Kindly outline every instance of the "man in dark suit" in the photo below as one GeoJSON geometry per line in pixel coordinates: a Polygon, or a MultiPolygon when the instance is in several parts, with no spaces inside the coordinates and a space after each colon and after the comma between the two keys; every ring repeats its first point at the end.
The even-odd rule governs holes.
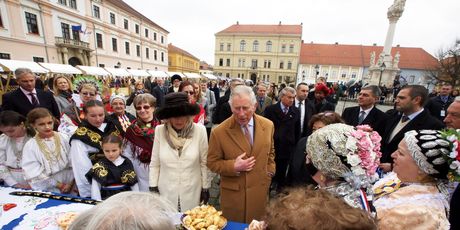
{"type": "Polygon", "coordinates": [[[300,137],[305,137],[311,134],[312,131],[309,126],[309,122],[315,111],[315,109],[313,103],[307,99],[307,98],[309,91],[308,85],[305,83],[299,83],[297,86],[296,91],[295,106],[298,110],[299,108],[300,122],[299,120],[300,128],[300,137]]]}
{"type": "Polygon", "coordinates": [[[438,130],[443,128],[444,124],[430,115],[428,111],[423,108],[428,98],[428,91],[425,87],[418,85],[405,85],[399,92],[395,100],[395,104],[396,110],[390,115],[389,119],[387,119],[385,132],[381,142],[381,150],[382,154],[380,168],[387,172],[392,170],[393,159],[391,158],[391,154],[396,151],[401,140],[403,139],[404,135],[407,131],[416,130],[429,129],[438,130]]]}
{"type": "Polygon", "coordinates": [[[331,90],[324,84],[322,83],[318,83],[315,88],[314,97],[315,97],[314,102],[315,110],[315,114],[327,111],[335,111],[335,105],[325,99],[330,94],[331,90]]]}
{"type": "Polygon", "coordinates": [[[2,110],[12,110],[19,113],[24,116],[27,116],[27,113],[31,110],[38,107],[42,107],[48,109],[53,115],[55,117],[59,119],[60,113],[58,106],[54,98],[52,93],[41,90],[35,88],[35,84],[36,78],[34,73],[30,69],[26,68],[18,68],[15,72],[16,79],[19,86],[19,88],[13,91],[3,95],[2,102],[2,110]]]}
{"type": "Polygon", "coordinates": [[[374,106],[379,100],[381,92],[378,86],[374,85],[370,85],[361,89],[358,95],[358,106],[346,108],[342,113],[342,117],[347,125],[355,126],[365,124],[369,125],[371,127],[381,135],[384,135],[386,118],[389,116],[374,106]]]}
{"type": "Polygon", "coordinates": [[[295,149],[295,147],[300,135],[300,127],[299,123],[300,119],[299,110],[293,105],[295,100],[296,92],[294,88],[290,87],[286,87],[281,90],[279,95],[280,101],[276,104],[267,107],[264,114],[265,117],[273,122],[275,128],[274,137],[276,171],[274,179],[274,187],[275,185],[278,192],[285,186],[287,181],[286,174],[287,168],[292,155],[295,149]]]}
{"type": "Polygon", "coordinates": [[[157,108],[160,108],[164,106],[164,96],[165,96],[167,91],[166,90],[164,86],[164,80],[163,78],[159,78],[156,80],[157,82],[156,86],[152,88],[151,93],[156,99],[157,103],[156,101],[157,108]]]}
{"type": "Polygon", "coordinates": [[[266,107],[272,104],[272,100],[271,98],[266,96],[267,92],[267,87],[265,84],[261,83],[259,83],[256,88],[257,88],[256,93],[256,97],[258,104],[257,102],[256,114],[261,115],[263,115],[264,111],[265,111],[266,107]]]}
{"type": "Polygon", "coordinates": [[[455,99],[451,96],[452,88],[453,88],[451,84],[447,83],[443,83],[443,84],[440,91],[438,96],[433,97],[429,99],[427,105],[426,103],[425,109],[427,109],[433,117],[435,117],[441,121],[445,119],[446,115],[446,111],[449,106],[454,100],[455,99]]]}

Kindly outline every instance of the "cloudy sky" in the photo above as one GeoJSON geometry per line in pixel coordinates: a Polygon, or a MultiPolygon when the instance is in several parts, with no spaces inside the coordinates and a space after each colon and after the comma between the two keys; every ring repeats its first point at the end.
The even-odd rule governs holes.
{"type": "MultiPolygon", "coordinates": [[[[232,0],[228,1],[214,0],[169,0],[165,1],[149,0],[123,0],[134,8],[170,32],[168,36],[169,42],[189,52],[195,56],[209,63],[214,65],[214,52],[215,34],[237,22],[241,24],[278,24],[280,20],[282,24],[298,24],[303,23],[303,42],[325,43],[356,44],[371,45],[376,42],[379,46],[384,44],[388,25],[386,14],[388,7],[393,4],[393,0],[262,0],[232,0]]],[[[393,45],[399,44],[405,47],[421,47],[433,55],[441,48],[452,45],[456,39],[460,39],[460,0],[407,0],[404,12],[397,25],[393,45]]]]}

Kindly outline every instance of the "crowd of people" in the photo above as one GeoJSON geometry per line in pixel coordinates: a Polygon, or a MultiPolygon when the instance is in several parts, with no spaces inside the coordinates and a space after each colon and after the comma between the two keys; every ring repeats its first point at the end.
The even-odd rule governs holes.
{"type": "MultiPolygon", "coordinates": [[[[361,86],[357,95],[357,106],[346,108],[341,115],[335,112],[337,88],[320,81],[312,86],[301,82],[296,87],[285,86],[278,90],[274,85],[259,83],[252,87],[246,85],[242,79],[231,79],[223,96],[217,82],[183,80],[178,74],[171,77],[171,87],[167,87],[163,79],[157,79],[153,82],[136,82],[130,95],[113,94],[104,105],[103,84],[97,79],[86,76],[75,77],[72,81],[65,76],[54,76],[53,91],[43,91],[35,87],[35,76],[29,69],[19,68],[15,73],[19,88],[4,95],[0,115],[0,179],[7,186],[76,195],[97,200],[107,200],[83,216],[93,216],[91,221],[76,221],[80,226],[73,225],[73,229],[90,229],[84,226],[99,226],[96,220],[115,219],[104,205],[120,210],[136,204],[141,208],[154,201],[159,203],[151,209],[182,212],[209,201],[211,182],[216,176],[219,180],[220,207],[225,217],[232,221],[248,223],[258,219],[258,227],[273,229],[323,229],[459,229],[460,192],[452,182],[460,180],[460,160],[458,156],[460,131],[460,97],[452,97],[453,86],[447,83],[443,84],[438,95],[430,98],[425,87],[418,85],[406,85],[399,90],[395,98],[394,109],[385,112],[376,108],[382,94],[381,87],[373,85],[361,86]],[[128,105],[134,106],[135,114],[127,112],[128,105]],[[129,200],[134,198],[146,203],[129,200]]],[[[137,214],[148,215],[156,210],[146,211],[137,214]]],[[[138,224],[146,220],[130,218],[138,224]]],[[[171,229],[171,225],[166,223],[162,229],[171,229]]]]}

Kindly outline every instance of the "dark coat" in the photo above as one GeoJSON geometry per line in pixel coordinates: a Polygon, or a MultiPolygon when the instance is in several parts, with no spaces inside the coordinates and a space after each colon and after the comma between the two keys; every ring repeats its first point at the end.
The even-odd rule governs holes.
{"type": "Polygon", "coordinates": [[[159,108],[163,107],[164,105],[164,96],[166,95],[166,91],[163,86],[160,86],[158,85],[153,88],[152,87],[151,93],[156,99],[156,107],[159,108]]]}
{"type": "Polygon", "coordinates": [[[392,163],[393,159],[391,158],[391,154],[396,151],[401,140],[403,139],[404,135],[407,131],[416,130],[428,129],[439,130],[445,127],[443,123],[431,116],[427,110],[424,110],[413,119],[397,133],[391,141],[387,141],[390,137],[392,132],[400,120],[402,115],[396,112],[396,111],[387,119],[385,133],[383,137],[382,136],[381,149],[382,154],[381,161],[383,163],[392,163]]]}
{"type": "Polygon", "coordinates": [[[276,103],[276,104],[269,106],[265,109],[264,116],[273,122],[275,128],[274,139],[276,159],[290,159],[300,135],[300,112],[294,105],[290,107],[288,113],[284,114],[281,108],[280,102],[276,103]]]}
{"type": "Polygon", "coordinates": [[[298,142],[289,164],[288,177],[288,183],[292,186],[316,185],[316,183],[311,176],[317,172],[312,170],[312,168],[307,167],[306,162],[306,144],[308,137],[302,137],[298,142]]]}
{"type": "Polygon", "coordinates": [[[314,100],[311,102],[314,104],[315,110],[315,114],[327,111],[335,111],[335,105],[325,99],[323,99],[323,100],[320,104],[316,104],[316,101],[314,100]]]}
{"type": "MultiPolygon", "coordinates": [[[[315,113],[315,108],[313,102],[307,99],[306,99],[302,107],[305,111],[304,115],[304,119],[303,130],[301,134],[300,133],[300,137],[304,137],[309,136],[312,132],[312,131],[309,125],[309,122],[311,118],[315,113]]],[[[299,118],[301,115],[301,111],[299,111],[299,118]]],[[[300,117],[299,119],[299,126],[300,124],[300,117]]]]}
{"type": "MultiPolygon", "coordinates": [[[[2,103],[3,101],[2,108],[3,111],[8,110],[12,110],[17,112],[26,117],[28,112],[35,108],[32,104],[27,96],[22,92],[20,88],[17,89],[4,95],[3,94],[2,103]]],[[[38,89],[36,89],[38,101],[40,102],[38,107],[42,107],[48,109],[55,118],[60,119],[60,112],[57,104],[52,93],[48,92],[38,89]]]]}
{"type": "Polygon", "coordinates": [[[460,187],[458,186],[457,186],[452,196],[450,204],[450,211],[449,220],[451,225],[450,228],[451,230],[460,229],[460,218],[458,218],[460,214],[460,187]]]}
{"type": "Polygon", "coordinates": [[[441,98],[441,96],[437,96],[429,99],[427,105],[426,103],[425,109],[426,109],[430,112],[431,116],[435,117],[441,121],[443,121],[445,118],[447,114],[447,109],[454,100],[454,97],[448,96],[448,98],[447,102],[443,102],[441,98]],[[441,116],[441,111],[444,111],[443,116],[441,116]]]}
{"type": "MultiPolygon", "coordinates": [[[[386,119],[388,119],[388,115],[383,112],[374,106],[366,117],[362,123],[362,124],[366,124],[370,126],[382,136],[384,135],[385,131],[385,127],[386,119]]],[[[349,107],[344,110],[342,114],[342,117],[346,124],[353,126],[357,126],[359,121],[360,106],[357,106],[353,107],[349,107]]]]}
{"type": "Polygon", "coordinates": [[[213,115],[212,120],[214,124],[220,124],[232,115],[232,112],[229,103],[228,103],[230,95],[230,89],[225,92],[225,95],[220,98],[215,108],[215,111],[213,115]]]}

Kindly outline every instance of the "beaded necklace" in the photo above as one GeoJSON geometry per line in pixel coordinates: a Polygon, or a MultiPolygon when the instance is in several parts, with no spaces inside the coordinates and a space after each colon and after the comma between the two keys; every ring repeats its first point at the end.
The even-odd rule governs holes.
{"type": "Polygon", "coordinates": [[[12,138],[8,138],[8,140],[11,145],[13,150],[13,154],[15,155],[16,159],[16,163],[17,163],[16,167],[21,167],[21,164],[23,152],[23,148],[24,146],[30,138],[26,133],[22,142],[22,146],[19,150],[17,144],[16,142],[18,142],[12,138]]]}
{"type": "Polygon", "coordinates": [[[60,136],[55,132],[53,133],[55,150],[52,150],[45,144],[44,139],[40,138],[37,133],[36,137],[36,141],[38,145],[40,150],[48,161],[52,163],[57,163],[62,158],[61,155],[61,149],[62,149],[61,145],[60,136]]]}

